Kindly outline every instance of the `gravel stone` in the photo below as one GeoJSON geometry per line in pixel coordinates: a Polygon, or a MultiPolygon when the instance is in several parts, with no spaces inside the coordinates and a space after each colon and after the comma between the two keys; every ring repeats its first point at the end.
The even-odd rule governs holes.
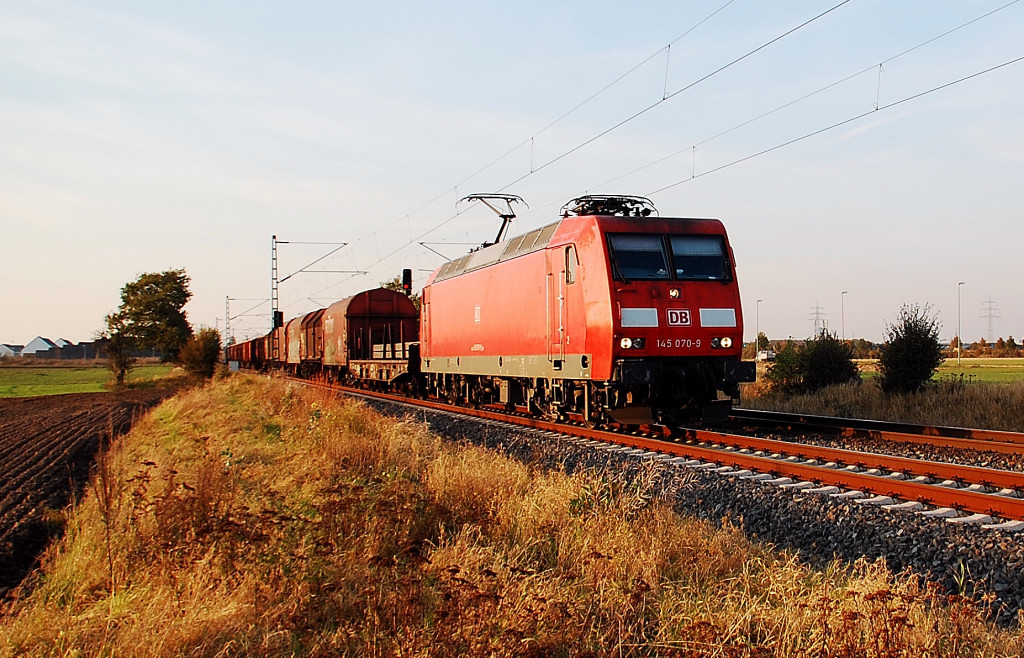
{"type": "MultiPolygon", "coordinates": [[[[651,454],[632,454],[500,423],[482,422],[451,413],[415,410],[416,421],[426,421],[432,431],[449,440],[467,442],[503,452],[512,458],[572,473],[598,469],[628,486],[654,463],[661,469],[656,495],[673,503],[678,513],[704,519],[720,527],[725,522],[741,528],[750,539],[796,552],[808,565],[822,567],[837,558],[849,564],[861,558],[884,560],[891,571],[898,572],[908,569],[943,586],[948,593],[972,596],[992,595],[991,612],[998,623],[1010,625],[1024,607],[1024,578],[1019,577],[1024,563],[1024,536],[1011,532],[984,528],[979,524],[951,524],[945,518],[904,511],[888,511],[879,506],[859,504],[853,499],[776,486],[735,473],[690,468],[676,460],[662,460],[651,454]]],[[[372,400],[368,404],[388,415],[408,415],[407,407],[372,400]]],[[[845,443],[837,446],[865,450],[865,445],[845,443]]]]}

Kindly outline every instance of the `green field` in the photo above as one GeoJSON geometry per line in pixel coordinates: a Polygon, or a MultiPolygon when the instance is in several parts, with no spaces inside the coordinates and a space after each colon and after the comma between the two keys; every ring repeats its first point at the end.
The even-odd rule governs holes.
{"type": "MultiPolygon", "coordinates": [[[[40,396],[70,393],[99,392],[109,390],[113,382],[112,372],[104,365],[14,366],[0,367],[0,398],[40,396]]],[[[139,365],[130,372],[127,381],[129,385],[165,378],[171,374],[173,367],[168,365],[155,363],[139,365]]]]}
{"type": "Polygon", "coordinates": [[[958,368],[957,359],[948,359],[939,369],[936,378],[940,380],[958,377],[962,374],[965,380],[996,383],[1008,383],[1024,380],[1024,359],[1018,358],[965,358],[961,360],[961,364],[958,368]]]}
{"type": "MultiPolygon", "coordinates": [[[[956,358],[945,360],[933,378],[938,381],[946,381],[962,377],[964,381],[973,382],[1000,383],[1009,383],[1024,381],[1024,358],[963,358],[958,367],[956,358]]],[[[869,380],[878,376],[877,365],[877,360],[871,359],[855,360],[864,379],[869,380]]]]}

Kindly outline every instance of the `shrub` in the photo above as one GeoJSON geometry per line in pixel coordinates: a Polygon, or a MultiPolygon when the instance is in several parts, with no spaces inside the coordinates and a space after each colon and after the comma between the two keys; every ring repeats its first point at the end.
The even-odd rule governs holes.
{"type": "Polygon", "coordinates": [[[773,390],[789,393],[815,391],[826,386],[854,381],[859,381],[859,372],[852,360],[853,353],[849,344],[839,340],[833,335],[826,332],[815,339],[806,341],[802,347],[797,347],[792,343],[788,343],[777,353],[774,361],[765,375],[773,390]]]}
{"type": "Polygon", "coordinates": [[[216,329],[204,328],[190,338],[181,350],[179,356],[186,371],[194,375],[208,378],[212,377],[221,352],[221,338],[219,333],[216,329]]]}
{"type": "Polygon", "coordinates": [[[801,354],[804,388],[809,391],[815,391],[829,385],[846,383],[860,380],[858,368],[853,361],[853,350],[847,342],[838,340],[835,335],[824,332],[817,339],[807,342],[801,354]]]}
{"type": "Polygon", "coordinates": [[[882,346],[879,361],[880,383],[882,390],[889,393],[919,391],[929,382],[943,361],[942,346],[938,339],[940,324],[931,314],[931,306],[903,305],[895,324],[886,326],[886,340],[882,346]]]}
{"type": "Polygon", "coordinates": [[[771,390],[786,393],[798,392],[802,385],[802,372],[799,353],[793,342],[788,342],[781,349],[777,351],[774,359],[766,372],[765,377],[771,390]]]}

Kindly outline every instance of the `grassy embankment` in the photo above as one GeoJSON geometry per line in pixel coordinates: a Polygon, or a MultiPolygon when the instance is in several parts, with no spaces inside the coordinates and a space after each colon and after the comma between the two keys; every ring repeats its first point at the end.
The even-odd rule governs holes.
{"type": "Polygon", "coordinates": [[[647,502],[640,488],[619,488],[599,474],[568,476],[513,462],[480,449],[443,443],[417,422],[384,419],[356,404],[341,405],[317,393],[260,378],[237,376],[168,401],[144,419],[100,463],[99,474],[81,505],[67,514],[65,539],[49,550],[38,586],[0,622],[0,654],[17,655],[614,655],[900,656],[1018,655],[1024,647],[1022,635],[992,628],[970,600],[919,588],[914,578],[867,563],[812,572],[792,557],[746,541],[740,532],[677,516],[662,502],[647,502]]]}
{"type": "MultiPolygon", "coordinates": [[[[57,362],[35,361],[27,364],[19,359],[0,359],[0,398],[40,396],[74,393],[103,392],[113,387],[113,376],[105,362],[87,361],[57,362]]],[[[172,378],[175,367],[155,361],[141,363],[130,371],[127,381],[129,387],[144,386],[172,378]]]]}
{"type": "Polygon", "coordinates": [[[799,395],[781,395],[769,391],[764,383],[764,366],[759,367],[758,382],[741,389],[742,407],[806,414],[873,419],[931,425],[965,427],[1024,432],[1024,359],[963,359],[960,368],[954,359],[947,361],[935,376],[933,385],[921,392],[907,395],[885,395],[879,389],[875,362],[858,362],[864,380],[861,384],[828,387],[818,392],[799,395]]]}

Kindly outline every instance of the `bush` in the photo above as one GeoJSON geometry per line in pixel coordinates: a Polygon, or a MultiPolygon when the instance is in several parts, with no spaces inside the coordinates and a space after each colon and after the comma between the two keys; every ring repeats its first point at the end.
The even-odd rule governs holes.
{"type": "Polygon", "coordinates": [[[793,342],[787,342],[781,349],[777,351],[774,359],[766,372],[765,377],[771,390],[786,393],[798,392],[802,386],[802,368],[800,362],[800,355],[793,342]]]}
{"type": "Polygon", "coordinates": [[[186,371],[194,375],[208,378],[212,377],[221,353],[221,338],[219,333],[216,329],[204,328],[190,338],[181,350],[179,356],[186,371]]]}
{"type": "Polygon", "coordinates": [[[895,324],[886,326],[886,340],[882,346],[879,361],[880,383],[882,390],[889,393],[918,391],[928,383],[944,360],[941,344],[938,339],[940,324],[931,314],[931,306],[903,305],[895,324]]]}
{"type": "Polygon", "coordinates": [[[785,393],[794,393],[815,391],[829,385],[860,381],[859,372],[852,360],[853,356],[852,348],[845,342],[839,340],[832,334],[825,332],[815,339],[806,341],[802,347],[797,347],[790,343],[777,353],[774,361],[765,375],[773,390],[778,390],[785,393]]]}
{"type": "Polygon", "coordinates": [[[815,340],[807,342],[802,352],[803,380],[804,388],[809,391],[815,391],[829,385],[846,383],[860,380],[858,368],[853,361],[853,351],[848,343],[838,340],[835,335],[825,332],[815,340]]]}

